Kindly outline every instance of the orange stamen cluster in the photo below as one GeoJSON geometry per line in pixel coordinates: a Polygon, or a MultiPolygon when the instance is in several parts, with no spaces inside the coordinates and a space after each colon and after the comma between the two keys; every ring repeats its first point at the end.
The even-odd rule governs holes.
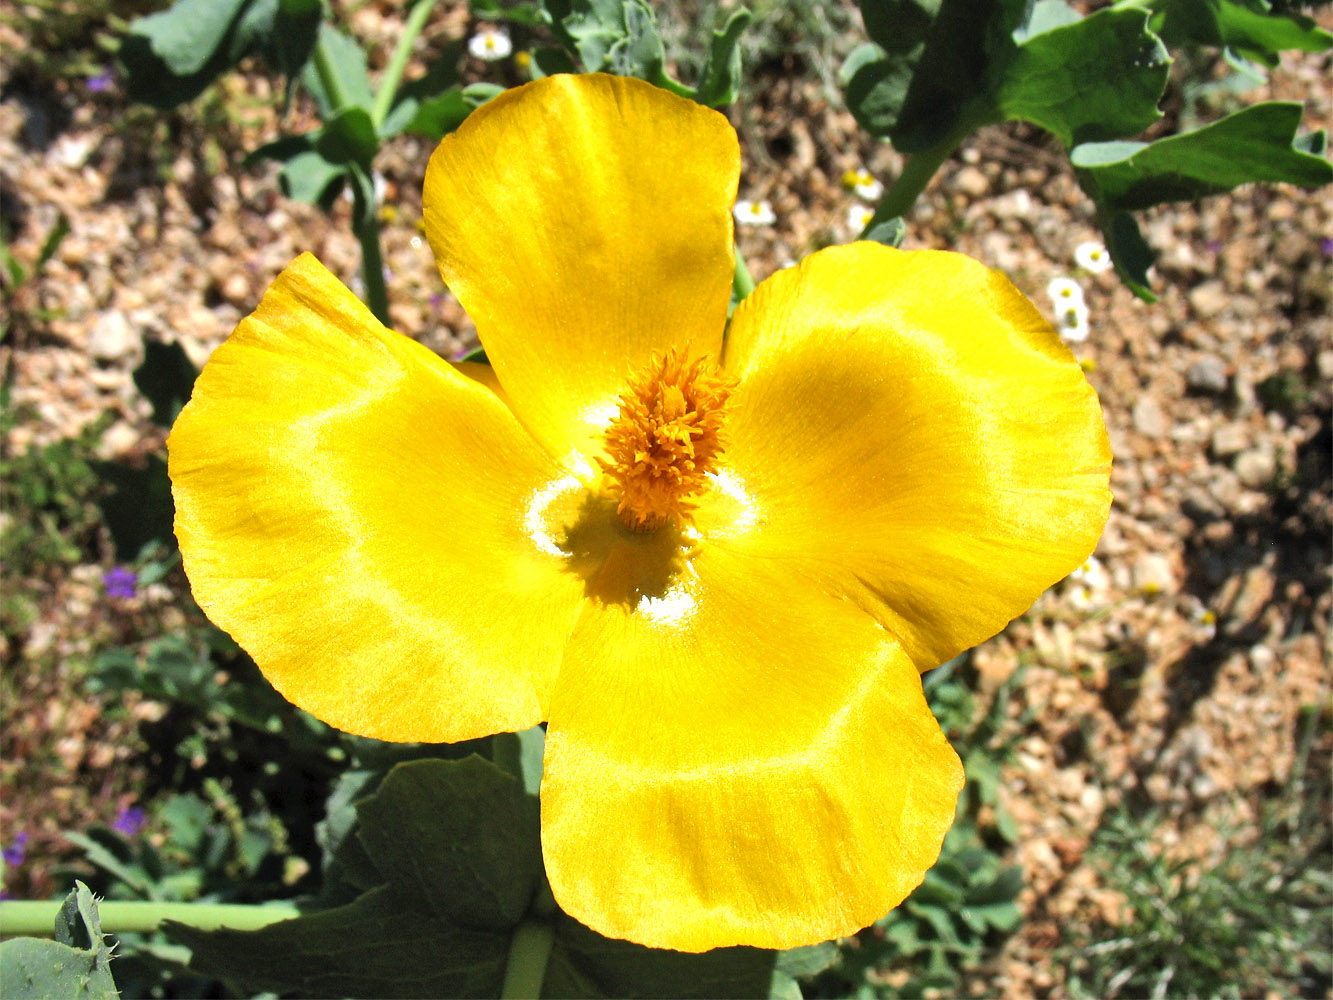
{"type": "Polygon", "coordinates": [[[695,505],[691,500],[707,488],[706,474],[715,471],[725,443],[722,431],[725,404],[736,383],[703,357],[688,362],[681,351],[673,347],[664,354],[654,353],[647,366],[633,375],[620,397],[619,413],[606,430],[604,442],[607,459],[598,459],[604,473],[607,491],[617,502],[617,513],[624,524],[637,531],[652,531],[673,520],[678,526],[688,523],[695,505]]]}

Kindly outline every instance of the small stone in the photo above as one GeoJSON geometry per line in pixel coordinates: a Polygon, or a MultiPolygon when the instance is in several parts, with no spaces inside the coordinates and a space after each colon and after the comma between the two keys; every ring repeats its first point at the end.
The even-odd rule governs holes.
{"type": "Polygon", "coordinates": [[[958,190],[967,195],[978,198],[984,196],[989,189],[989,183],[984,173],[977,167],[969,165],[962,168],[955,177],[955,184],[958,190]]]}
{"type": "Polygon", "coordinates": [[[1271,450],[1260,447],[1241,452],[1236,458],[1233,467],[1242,484],[1253,489],[1265,487],[1271,484],[1277,472],[1276,460],[1271,450]]]}
{"type": "Polygon", "coordinates": [[[1189,295],[1189,301],[1196,314],[1202,317],[1211,317],[1216,315],[1224,309],[1228,303],[1230,295],[1221,281],[1214,280],[1202,283],[1193,289],[1189,295]]]}
{"type": "Polygon", "coordinates": [[[1333,381],[1333,350],[1321,350],[1317,357],[1317,366],[1320,377],[1325,381],[1333,381]]]}
{"type": "Polygon", "coordinates": [[[1155,398],[1150,395],[1141,395],[1135,403],[1132,412],[1132,420],[1134,428],[1140,433],[1150,437],[1163,437],[1169,432],[1170,426],[1168,418],[1155,398]]]}
{"type": "Polygon", "coordinates": [[[1169,561],[1165,556],[1154,553],[1146,553],[1139,556],[1134,562],[1132,576],[1133,584],[1135,589],[1148,594],[1169,592],[1175,589],[1175,578],[1169,561]]]}
{"type": "Polygon", "coordinates": [[[114,310],[104,313],[94,324],[88,339],[88,351],[95,360],[106,363],[115,363],[123,361],[136,361],[142,350],[142,342],[137,330],[133,328],[122,311],[114,310]]]}
{"type": "Polygon", "coordinates": [[[1239,453],[1250,443],[1250,436],[1245,425],[1232,423],[1224,425],[1216,430],[1212,436],[1211,443],[1212,454],[1217,458],[1226,458],[1239,453]]]}
{"type": "Polygon", "coordinates": [[[1197,391],[1215,394],[1223,393],[1227,389],[1228,383],[1226,368],[1223,362],[1215,357],[1209,356],[1199,359],[1190,365],[1186,374],[1186,380],[1189,387],[1197,391]]]}

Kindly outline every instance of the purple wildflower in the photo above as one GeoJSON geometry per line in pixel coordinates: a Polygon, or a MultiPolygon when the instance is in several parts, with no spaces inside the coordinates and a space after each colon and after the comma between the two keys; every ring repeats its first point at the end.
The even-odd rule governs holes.
{"type": "Polygon", "coordinates": [[[1333,237],[1324,237],[1320,243],[1322,253],[1326,256],[1333,257],[1333,237]]]}
{"type": "Polygon", "coordinates": [[[112,825],[113,829],[128,837],[132,837],[145,825],[145,814],[143,808],[132,806],[120,810],[112,825]]]}
{"type": "Polygon", "coordinates": [[[89,77],[85,83],[89,91],[97,93],[108,91],[112,87],[114,80],[113,74],[111,68],[106,68],[102,73],[89,77]]]}
{"type": "Polygon", "coordinates": [[[103,582],[108,596],[115,598],[133,598],[136,594],[136,590],[138,579],[136,573],[124,567],[117,566],[103,574],[103,582]]]}
{"type": "Polygon", "coordinates": [[[26,856],[26,846],[30,836],[26,831],[21,831],[16,835],[12,844],[0,851],[0,855],[7,866],[16,867],[22,864],[26,856]]]}

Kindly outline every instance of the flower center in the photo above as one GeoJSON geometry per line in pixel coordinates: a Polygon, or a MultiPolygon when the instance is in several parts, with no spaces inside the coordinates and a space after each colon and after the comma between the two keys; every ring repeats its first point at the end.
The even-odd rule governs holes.
{"type": "Polygon", "coordinates": [[[622,523],[636,531],[652,531],[673,520],[680,527],[690,522],[694,498],[708,488],[707,475],[716,470],[725,442],[722,432],[726,402],[736,383],[703,357],[689,361],[681,351],[673,347],[663,354],[655,353],[645,367],[631,376],[619,399],[619,414],[610,422],[603,439],[607,458],[599,458],[607,491],[617,502],[617,513],[622,523]]]}

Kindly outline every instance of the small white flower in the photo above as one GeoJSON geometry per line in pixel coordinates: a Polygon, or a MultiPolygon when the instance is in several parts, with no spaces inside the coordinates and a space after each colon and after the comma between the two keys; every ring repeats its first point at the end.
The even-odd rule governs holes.
{"type": "Polygon", "coordinates": [[[733,213],[737,223],[744,225],[770,225],[776,221],[776,216],[770,203],[766,200],[753,201],[741,199],[736,202],[733,213]]]}
{"type": "Polygon", "coordinates": [[[869,201],[877,201],[883,193],[883,185],[868,171],[862,168],[848,170],[843,176],[843,184],[859,197],[869,201]]]}
{"type": "Polygon", "coordinates": [[[1077,265],[1091,273],[1101,273],[1110,269],[1113,265],[1110,255],[1102,245],[1096,242],[1088,241],[1078,245],[1073,253],[1077,265]]]}
{"type": "Polygon", "coordinates": [[[1067,596],[1072,604],[1082,611],[1100,603],[1109,585],[1109,576],[1102,564],[1095,556],[1091,556],[1067,577],[1067,581],[1072,585],[1067,591],[1067,596]]]}
{"type": "Polygon", "coordinates": [[[1077,343],[1085,341],[1088,337],[1090,332],[1089,323],[1089,312],[1085,303],[1081,301],[1075,302],[1071,301],[1057,307],[1057,320],[1056,327],[1061,337],[1068,342],[1077,343]]]}
{"type": "Polygon", "coordinates": [[[1071,303],[1083,304],[1084,300],[1084,294],[1080,285],[1072,279],[1067,277],[1058,277],[1051,280],[1048,284],[1046,290],[1048,296],[1056,307],[1058,311],[1071,303]]]}
{"type": "Polygon", "coordinates": [[[485,61],[495,61],[506,58],[512,51],[512,44],[507,34],[488,25],[480,28],[478,32],[469,39],[468,50],[472,56],[485,61]]]}
{"type": "Polygon", "coordinates": [[[847,220],[848,228],[854,233],[859,235],[870,222],[874,214],[873,210],[868,206],[858,203],[853,205],[848,209],[847,220]]]}

